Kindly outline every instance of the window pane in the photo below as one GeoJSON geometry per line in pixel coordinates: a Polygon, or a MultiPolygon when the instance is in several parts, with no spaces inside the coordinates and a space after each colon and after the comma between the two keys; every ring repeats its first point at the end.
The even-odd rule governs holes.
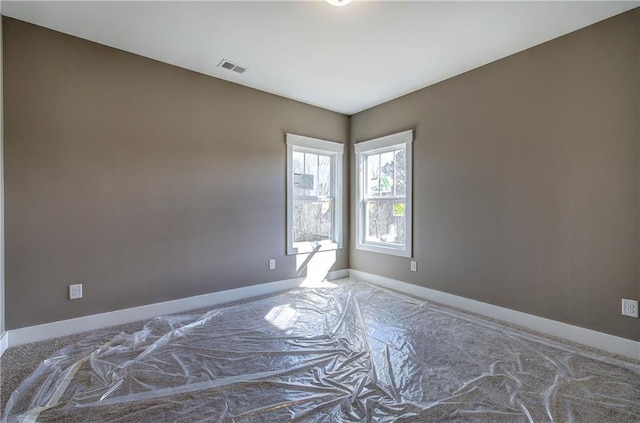
{"type": "Polygon", "coordinates": [[[304,153],[293,151],[293,178],[294,196],[301,196],[306,195],[304,187],[305,187],[304,173],[304,153]]]}
{"type": "Polygon", "coordinates": [[[374,154],[366,157],[366,171],[367,197],[375,197],[379,196],[379,192],[380,160],[380,154],[374,154]]]}
{"type": "Polygon", "coordinates": [[[305,179],[307,180],[309,188],[306,190],[304,195],[309,196],[318,196],[317,188],[318,166],[318,155],[310,153],[305,153],[305,162],[304,167],[305,179]]]}
{"type": "Polygon", "coordinates": [[[329,156],[321,155],[319,157],[319,167],[318,171],[319,177],[318,176],[319,191],[318,195],[326,197],[331,195],[331,159],[329,156]]]}
{"type": "Polygon", "coordinates": [[[381,197],[393,195],[393,191],[395,168],[394,154],[391,150],[390,152],[385,152],[380,155],[380,167],[379,188],[380,186],[379,194],[381,197]]]}
{"type": "Polygon", "coordinates": [[[401,244],[405,243],[406,237],[406,223],[405,202],[401,201],[385,200],[368,200],[366,206],[366,242],[401,244]]]}
{"type": "Polygon", "coordinates": [[[332,199],[320,200],[302,200],[296,199],[293,203],[293,242],[311,242],[327,240],[331,240],[333,216],[333,203],[332,199]]]}
{"type": "Polygon", "coordinates": [[[404,149],[394,151],[395,159],[396,176],[395,177],[395,196],[406,196],[406,150],[404,149]]]}
{"type": "Polygon", "coordinates": [[[296,173],[302,173],[304,169],[304,153],[303,153],[295,151],[293,153],[293,172],[296,173]]]}

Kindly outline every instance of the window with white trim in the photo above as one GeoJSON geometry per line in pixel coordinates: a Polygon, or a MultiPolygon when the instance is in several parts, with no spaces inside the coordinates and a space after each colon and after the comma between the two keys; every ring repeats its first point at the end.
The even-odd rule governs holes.
{"type": "Polygon", "coordinates": [[[342,248],[342,182],[343,144],[292,134],[286,134],[287,152],[287,254],[295,254],[342,248]]]}
{"type": "Polygon", "coordinates": [[[413,130],[399,133],[363,142],[357,143],[355,147],[357,171],[356,234],[356,249],[407,257],[412,257],[412,152],[413,130]]]}

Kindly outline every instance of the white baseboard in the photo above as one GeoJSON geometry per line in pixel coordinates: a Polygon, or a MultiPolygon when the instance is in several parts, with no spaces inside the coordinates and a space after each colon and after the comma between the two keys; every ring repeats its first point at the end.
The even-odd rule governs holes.
{"type": "MultiPolygon", "coordinates": [[[[175,313],[276,292],[297,287],[303,282],[304,277],[296,278],[218,292],[93,315],[16,329],[6,331],[0,338],[0,357],[8,347],[34,342],[151,318],[156,316],[175,313]]],[[[361,271],[344,269],[331,272],[327,275],[328,280],[350,277],[426,299],[479,314],[613,353],[640,360],[640,342],[635,341],[576,326],[458,296],[361,271]]]]}
{"type": "Polygon", "coordinates": [[[348,278],[350,275],[350,269],[342,269],[340,270],[330,271],[325,279],[329,281],[344,278],[348,278]]]}
{"type": "Polygon", "coordinates": [[[640,359],[640,342],[576,326],[486,303],[412,284],[356,270],[351,269],[349,273],[352,278],[364,281],[436,302],[468,311],[527,328],[546,334],[562,338],[606,351],[635,359],[640,359]]]}
{"type": "Polygon", "coordinates": [[[0,358],[8,348],[9,344],[8,343],[8,334],[9,333],[5,332],[0,336],[0,358]]]}
{"type": "MultiPolygon", "coordinates": [[[[157,316],[182,312],[195,309],[272,293],[297,287],[304,281],[304,277],[295,278],[250,286],[153,304],[92,315],[10,330],[6,331],[1,339],[8,347],[55,338],[59,337],[152,318],[157,316]]],[[[331,280],[348,277],[350,273],[348,269],[329,272],[326,279],[331,280]]],[[[0,341],[0,352],[3,345],[0,341]]]]}

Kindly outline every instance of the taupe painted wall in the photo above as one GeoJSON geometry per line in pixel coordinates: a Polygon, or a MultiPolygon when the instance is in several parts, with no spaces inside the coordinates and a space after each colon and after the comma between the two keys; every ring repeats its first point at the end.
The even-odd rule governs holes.
{"type": "Polygon", "coordinates": [[[353,116],[351,139],[356,142],[415,127],[414,158],[414,254],[420,271],[409,272],[409,260],[351,249],[350,267],[443,291],[640,341],[640,320],[621,317],[621,298],[640,298],[638,233],[639,155],[640,14],[637,9],[353,116]]]}
{"type": "Polygon", "coordinates": [[[419,263],[419,273],[409,273],[409,260],[358,251],[340,251],[335,269],[351,267],[640,341],[640,321],[620,316],[620,297],[640,298],[639,250],[640,13],[636,10],[353,116],[346,117],[5,18],[4,37],[7,329],[297,276],[294,257],[285,257],[285,131],[339,141],[360,141],[414,127],[414,255],[419,263]],[[66,285],[77,282],[85,283],[85,299],[66,301],[66,285]],[[266,259],[277,258],[278,270],[266,271],[266,259]]]}
{"type": "MultiPolygon", "coordinates": [[[[143,58],[11,19],[4,19],[5,155],[6,207],[6,323],[8,329],[298,276],[295,257],[285,257],[285,131],[342,142],[348,142],[348,117],[143,58]],[[83,282],[85,299],[67,301],[67,284],[83,282]],[[277,258],[277,270],[267,271],[267,259],[277,258]]],[[[348,248],[339,252],[334,269],[348,268],[348,248]]]]}

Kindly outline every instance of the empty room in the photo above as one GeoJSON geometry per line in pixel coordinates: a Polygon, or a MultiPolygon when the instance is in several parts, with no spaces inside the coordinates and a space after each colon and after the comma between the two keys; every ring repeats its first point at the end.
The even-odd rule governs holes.
{"type": "Polygon", "coordinates": [[[0,6],[1,61],[0,110],[0,422],[640,422],[640,1],[398,1],[338,0],[282,1],[1,1],[0,6]]]}

